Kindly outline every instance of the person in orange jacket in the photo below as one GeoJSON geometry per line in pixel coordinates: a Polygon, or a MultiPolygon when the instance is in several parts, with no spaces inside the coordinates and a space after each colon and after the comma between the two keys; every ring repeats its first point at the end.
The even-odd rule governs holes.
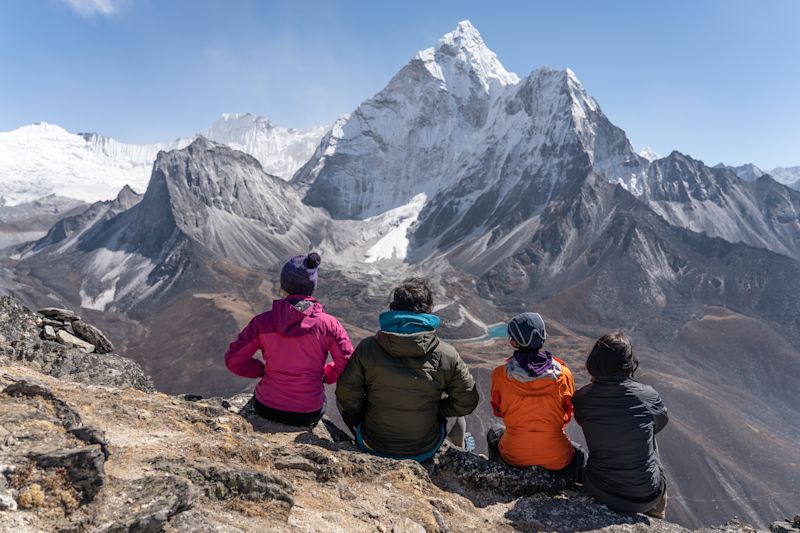
{"type": "Polygon", "coordinates": [[[572,397],[575,391],[573,375],[564,362],[543,349],[546,336],[544,321],[538,313],[524,312],[512,318],[508,326],[509,341],[515,351],[505,364],[494,369],[491,380],[491,405],[495,416],[502,418],[505,425],[493,427],[486,435],[490,458],[516,467],[540,466],[560,474],[579,476],[586,462],[586,453],[576,444],[572,443],[566,434],[565,427],[572,417],[572,397]]]}

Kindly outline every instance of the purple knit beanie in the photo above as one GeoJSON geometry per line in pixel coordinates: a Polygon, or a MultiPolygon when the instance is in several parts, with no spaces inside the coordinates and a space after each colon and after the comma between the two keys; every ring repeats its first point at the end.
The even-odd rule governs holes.
{"type": "Polygon", "coordinates": [[[302,255],[297,255],[288,260],[282,268],[280,278],[281,284],[281,288],[290,294],[297,294],[311,296],[317,285],[317,269],[321,261],[319,254],[312,252],[306,256],[302,255]]]}

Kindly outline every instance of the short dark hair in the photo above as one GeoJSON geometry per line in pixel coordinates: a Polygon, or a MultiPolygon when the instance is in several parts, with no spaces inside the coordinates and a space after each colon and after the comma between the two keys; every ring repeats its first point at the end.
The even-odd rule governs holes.
{"type": "Polygon", "coordinates": [[[389,306],[390,310],[397,311],[408,311],[416,313],[430,313],[433,308],[433,296],[427,279],[419,277],[406,278],[398,287],[393,289],[392,294],[392,301],[389,306]]]}
{"type": "Polygon", "coordinates": [[[597,340],[587,359],[586,368],[592,377],[632,377],[639,366],[638,360],[634,353],[630,340],[621,329],[604,335],[597,340]]]}

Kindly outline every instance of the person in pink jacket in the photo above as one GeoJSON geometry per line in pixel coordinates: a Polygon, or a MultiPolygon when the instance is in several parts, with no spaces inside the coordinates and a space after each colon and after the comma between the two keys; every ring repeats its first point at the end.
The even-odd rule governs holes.
{"type": "Polygon", "coordinates": [[[225,356],[226,367],[235,375],[250,378],[260,378],[254,393],[255,410],[262,417],[291,426],[315,426],[325,411],[325,393],[323,383],[335,384],[351,357],[353,347],[346,331],[338,320],[324,311],[322,305],[311,296],[317,286],[317,270],[321,260],[318,254],[312,252],[306,256],[300,255],[292,257],[283,267],[281,273],[281,299],[273,301],[272,310],[255,316],[230,346],[225,356]],[[263,357],[263,362],[253,356],[260,350],[263,357]],[[326,364],[328,352],[333,360],[326,364]]]}

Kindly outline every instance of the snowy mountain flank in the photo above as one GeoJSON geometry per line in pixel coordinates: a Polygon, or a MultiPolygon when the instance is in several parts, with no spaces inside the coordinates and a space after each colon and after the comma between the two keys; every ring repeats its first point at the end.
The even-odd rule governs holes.
{"type": "MultiPolygon", "coordinates": [[[[502,322],[523,309],[539,310],[548,319],[548,341],[585,383],[585,354],[599,334],[621,327],[633,336],[644,379],[662,390],[674,421],[658,443],[670,476],[670,514],[684,525],[708,525],[737,514],[761,525],[778,514],[794,512],[800,471],[786,468],[786,458],[800,454],[800,410],[790,369],[800,366],[800,302],[792,288],[800,286],[800,193],[753,168],[711,167],[684,154],[637,153],[622,129],[612,124],[572,71],[540,68],[523,77],[507,72],[473,25],[464,20],[433,47],[417,52],[382,89],[328,129],[289,130],[254,115],[225,115],[201,135],[166,146],[132,146],[94,135],[75,135],[45,124],[0,134],[0,187],[8,204],[54,191],[94,203],[39,202],[37,210],[57,209],[61,216],[39,240],[15,246],[0,261],[2,287],[35,307],[77,308],[120,339],[117,350],[143,364],[161,391],[227,396],[251,386],[227,372],[220,357],[232,337],[278,293],[278,272],[286,256],[313,248],[323,255],[318,296],[330,313],[342,318],[355,343],[373,330],[393,283],[409,275],[427,275],[434,283],[443,337],[456,340],[486,397],[490,370],[509,354],[506,340],[486,337],[486,325],[502,322]]],[[[471,417],[470,425],[486,430],[493,420],[487,403],[471,417]]],[[[17,218],[20,208],[4,208],[0,212],[17,218]]]]}
{"type": "Polygon", "coordinates": [[[74,134],[52,124],[39,123],[0,133],[0,201],[8,206],[32,201],[51,194],[91,202],[114,198],[126,184],[140,191],[146,187],[155,157],[159,150],[172,148],[168,145],[133,145],[121,143],[109,138],[94,134],[74,134]]]}
{"type": "Polygon", "coordinates": [[[800,194],[765,182],[744,183],[729,169],[713,169],[676,151],[666,158],[652,159],[638,155],[622,130],[611,123],[571,70],[539,69],[522,79],[505,70],[472,25],[466,21],[441,39],[437,46],[417,53],[384,89],[334,125],[308,163],[291,180],[304,191],[306,204],[325,208],[335,219],[362,219],[407,205],[416,218],[409,224],[410,258],[419,260],[460,243],[466,238],[494,234],[487,242],[470,248],[470,254],[484,268],[481,256],[492,256],[498,261],[514,251],[507,246],[498,251],[498,239],[522,221],[535,219],[551,201],[573,193],[576,182],[590,171],[619,184],[648,204],[670,223],[735,242],[739,241],[800,258],[800,194]],[[410,203],[421,194],[427,197],[423,209],[411,209],[410,203]]]}
{"type": "Polygon", "coordinates": [[[147,187],[153,164],[159,151],[183,148],[200,136],[225,144],[254,156],[268,173],[288,180],[298,168],[309,159],[327,128],[318,126],[307,130],[280,127],[263,117],[245,113],[223,115],[209,128],[192,137],[179,139],[167,144],[126,144],[96,133],[71,133],[56,125],[41,123],[22,127],[9,132],[0,132],[0,205],[13,205],[33,201],[52,194],[91,203],[115,198],[121,189],[127,185],[137,192],[143,192],[147,187]]]}
{"type": "Polygon", "coordinates": [[[307,129],[286,128],[276,125],[266,118],[248,113],[240,114],[224,114],[209,128],[197,134],[210,140],[249,154],[259,161],[264,171],[288,181],[300,167],[307,162],[329,127],[325,126],[318,126],[307,129]]]}

